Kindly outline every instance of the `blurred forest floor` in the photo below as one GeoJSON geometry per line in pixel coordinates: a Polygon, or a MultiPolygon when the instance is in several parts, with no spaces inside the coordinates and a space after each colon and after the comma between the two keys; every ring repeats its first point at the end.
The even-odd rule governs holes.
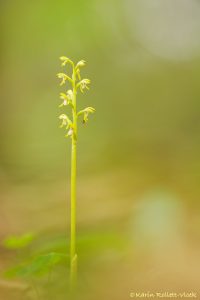
{"type": "MultiPolygon", "coordinates": [[[[144,174],[135,176],[127,170],[119,169],[106,174],[95,174],[95,176],[82,177],[78,179],[78,223],[79,239],[86,240],[82,243],[80,265],[81,299],[93,299],[94,295],[99,299],[128,299],[130,291],[196,291],[198,284],[200,259],[199,254],[200,245],[199,226],[199,218],[192,207],[187,206],[187,202],[176,200],[177,194],[181,195],[181,191],[174,190],[174,194],[165,199],[166,187],[160,186],[155,187],[155,178],[146,176],[146,181],[144,174]]],[[[1,210],[0,215],[1,223],[0,234],[2,239],[7,236],[15,234],[22,234],[26,232],[35,232],[40,238],[40,242],[45,250],[45,243],[56,241],[61,234],[64,243],[65,237],[69,237],[69,182],[45,182],[25,184],[5,184],[2,188],[1,210]]],[[[2,278],[0,282],[0,293],[4,299],[17,299],[21,297],[25,285],[20,280],[8,281],[2,278]]],[[[15,260],[11,252],[1,248],[1,272],[10,266],[15,260]]],[[[65,291],[61,285],[59,299],[64,299],[65,291]]],[[[23,299],[35,299],[32,293],[23,299]]],[[[51,295],[58,294],[56,287],[52,290],[51,295]]],[[[63,251],[68,251],[68,244],[64,244],[63,251]]]]}

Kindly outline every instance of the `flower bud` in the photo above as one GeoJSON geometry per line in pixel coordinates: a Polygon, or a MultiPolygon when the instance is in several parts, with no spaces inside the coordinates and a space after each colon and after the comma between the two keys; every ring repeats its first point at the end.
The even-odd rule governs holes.
{"type": "Polygon", "coordinates": [[[61,66],[65,66],[68,62],[72,64],[73,64],[71,60],[65,56],[61,56],[60,59],[62,62],[61,66]]]}
{"type": "Polygon", "coordinates": [[[82,67],[85,66],[86,62],[87,61],[82,60],[78,62],[76,66],[76,68],[82,67]]]}

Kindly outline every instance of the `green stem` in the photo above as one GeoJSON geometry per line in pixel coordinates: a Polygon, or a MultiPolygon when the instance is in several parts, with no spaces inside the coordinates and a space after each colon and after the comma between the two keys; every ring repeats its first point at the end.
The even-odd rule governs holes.
{"type": "Polygon", "coordinates": [[[72,138],[71,159],[71,231],[70,252],[70,283],[71,289],[75,289],[74,288],[76,284],[77,272],[77,264],[76,243],[76,165],[77,159],[76,155],[77,149],[77,123],[76,102],[76,76],[74,68],[73,69],[73,133],[72,138]]]}

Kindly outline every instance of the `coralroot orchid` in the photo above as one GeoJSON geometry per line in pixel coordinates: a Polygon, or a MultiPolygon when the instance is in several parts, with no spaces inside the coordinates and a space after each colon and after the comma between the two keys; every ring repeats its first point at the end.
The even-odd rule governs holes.
{"type": "Polygon", "coordinates": [[[64,137],[71,137],[71,219],[71,223],[70,248],[70,280],[72,289],[75,286],[77,274],[77,263],[76,240],[76,167],[77,129],[77,121],[79,117],[83,116],[82,123],[87,123],[89,114],[94,113],[95,109],[92,107],[88,107],[84,109],[77,112],[77,105],[76,101],[77,97],[77,94],[79,90],[84,94],[84,90],[89,90],[88,86],[90,83],[90,79],[81,79],[80,68],[84,67],[86,63],[84,60],[81,60],[76,64],[71,60],[65,56],[60,57],[61,62],[61,66],[65,67],[67,64],[71,65],[72,71],[71,77],[64,73],[58,73],[57,76],[61,81],[60,85],[62,86],[65,84],[72,87],[65,92],[60,92],[60,98],[63,102],[58,106],[62,108],[69,106],[71,107],[71,113],[72,117],[71,119],[64,113],[59,116],[59,118],[61,121],[61,128],[64,127],[67,132],[64,137]]]}

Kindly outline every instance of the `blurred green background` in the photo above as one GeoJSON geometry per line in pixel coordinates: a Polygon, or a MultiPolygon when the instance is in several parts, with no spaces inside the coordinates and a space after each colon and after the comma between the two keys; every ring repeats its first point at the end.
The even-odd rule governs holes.
{"type": "MultiPolygon", "coordinates": [[[[1,81],[0,174],[0,236],[2,241],[8,235],[36,232],[40,239],[31,250],[36,251],[38,246],[43,247],[51,242],[59,240],[59,248],[68,251],[68,245],[61,246],[69,235],[69,217],[70,141],[64,138],[64,132],[59,129],[59,82],[55,75],[61,70],[58,56],[65,55],[76,61],[83,59],[88,63],[82,71],[83,76],[92,80],[91,91],[79,97],[78,107],[92,106],[97,109],[86,126],[79,125],[78,153],[78,223],[80,255],[80,299],[128,299],[131,291],[185,291],[197,289],[200,265],[200,215],[199,210],[200,180],[200,100],[200,2],[195,0],[107,0],[49,1],[2,0],[0,4],[1,24],[0,77],[1,81]]],[[[65,277],[55,273],[54,284],[49,296],[44,285],[38,283],[45,299],[66,299],[65,277]]],[[[19,292],[13,281],[0,280],[0,294],[2,299],[34,299],[34,295],[19,292]]],[[[14,255],[1,246],[0,268],[2,272],[14,261],[14,255]]]]}

